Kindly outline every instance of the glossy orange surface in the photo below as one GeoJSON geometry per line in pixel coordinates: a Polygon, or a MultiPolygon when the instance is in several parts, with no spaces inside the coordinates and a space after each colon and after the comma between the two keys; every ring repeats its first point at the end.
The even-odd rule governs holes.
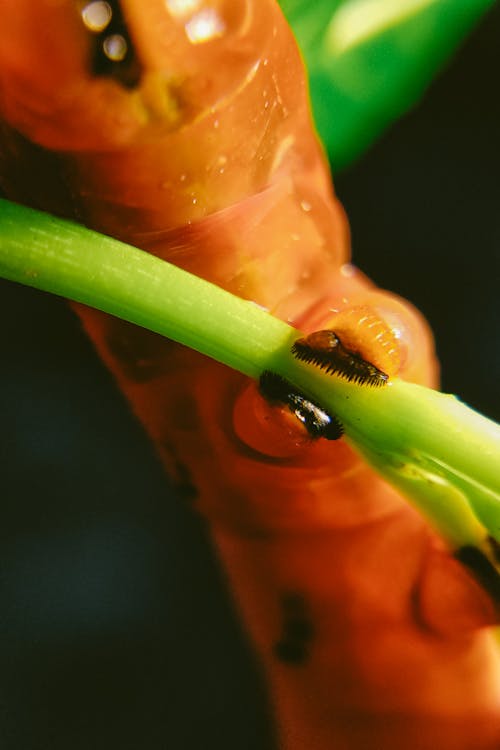
{"type": "MultiPolygon", "coordinates": [[[[438,376],[431,335],[423,318],[402,299],[378,289],[350,264],[349,231],[342,208],[333,194],[328,167],[311,125],[303,67],[291,34],[275,2],[243,0],[189,3],[126,0],[122,5],[143,75],[137,88],[125,89],[112,80],[93,78],[88,69],[89,38],[74,3],[43,0],[38,4],[9,0],[4,5],[0,50],[0,101],[5,123],[1,160],[4,190],[13,198],[81,220],[89,226],[132,243],[260,304],[306,333],[329,326],[342,331],[348,345],[392,375],[434,386],[438,376]],[[212,36],[196,37],[193,22],[205,10],[212,9],[212,36]]],[[[196,505],[210,523],[231,590],[266,676],[282,747],[287,750],[379,747],[385,749],[495,750],[500,744],[500,664],[496,644],[486,627],[494,619],[490,601],[400,496],[363,463],[344,442],[314,442],[265,404],[248,381],[195,353],[95,311],[78,308],[85,326],[181,490],[196,488],[196,505]]]]}

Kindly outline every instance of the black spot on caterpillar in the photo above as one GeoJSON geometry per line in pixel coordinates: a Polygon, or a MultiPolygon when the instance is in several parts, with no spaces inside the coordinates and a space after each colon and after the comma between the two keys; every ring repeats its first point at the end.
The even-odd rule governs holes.
{"type": "Polygon", "coordinates": [[[177,460],[175,467],[176,474],[173,482],[175,490],[179,498],[190,503],[194,503],[197,499],[199,495],[198,489],[194,483],[188,468],[184,464],[177,460]]]}
{"type": "Polygon", "coordinates": [[[81,12],[82,21],[92,37],[90,66],[92,74],[99,77],[111,77],[126,88],[134,88],[140,80],[140,68],[120,4],[119,0],[108,0],[104,2],[95,0],[85,4],[81,12]]]}
{"type": "Polygon", "coordinates": [[[316,366],[330,374],[335,374],[349,381],[362,385],[375,386],[384,386],[388,380],[388,375],[380,370],[376,366],[365,360],[358,353],[345,348],[339,338],[334,331],[323,330],[315,332],[304,338],[297,339],[292,347],[292,353],[297,359],[316,366]]]}
{"type": "Polygon", "coordinates": [[[261,376],[259,382],[259,389],[262,396],[271,403],[285,405],[296,418],[300,420],[307,430],[311,438],[316,439],[322,437],[329,440],[339,439],[343,433],[343,425],[335,418],[294,388],[288,381],[277,374],[266,370],[261,376]]]}
{"type": "Polygon", "coordinates": [[[299,666],[309,659],[309,647],[314,635],[313,625],[307,612],[305,600],[301,595],[294,593],[288,593],[281,598],[281,607],[283,614],[283,627],[280,639],[273,647],[274,654],[278,660],[292,666],[299,666]]]}
{"type": "Polygon", "coordinates": [[[476,580],[492,598],[496,605],[500,607],[500,574],[495,566],[481,550],[471,545],[467,545],[460,548],[454,553],[454,557],[467,568],[476,580]]]}

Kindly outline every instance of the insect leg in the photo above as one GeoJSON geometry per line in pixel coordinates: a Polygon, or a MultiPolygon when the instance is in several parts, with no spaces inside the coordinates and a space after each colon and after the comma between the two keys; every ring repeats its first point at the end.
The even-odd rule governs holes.
{"type": "Polygon", "coordinates": [[[369,362],[365,360],[356,352],[346,348],[336,333],[330,330],[316,331],[305,338],[298,339],[292,346],[292,353],[297,359],[316,366],[330,374],[336,374],[349,381],[360,384],[377,387],[385,385],[388,379],[388,375],[369,362]]]}

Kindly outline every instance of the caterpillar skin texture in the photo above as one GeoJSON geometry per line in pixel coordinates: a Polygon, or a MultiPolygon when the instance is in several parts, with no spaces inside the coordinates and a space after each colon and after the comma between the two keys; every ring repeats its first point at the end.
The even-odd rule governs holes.
{"type": "Polygon", "coordinates": [[[314,439],[322,437],[329,440],[335,440],[340,438],[344,432],[343,427],[337,419],[328,413],[301,393],[293,389],[290,383],[280,376],[269,371],[264,371],[259,380],[259,389],[263,397],[274,403],[286,405],[293,415],[303,424],[310,436],[314,439]]]}
{"type": "Polygon", "coordinates": [[[316,332],[305,338],[298,339],[292,346],[292,352],[297,359],[316,366],[330,374],[335,374],[347,380],[358,384],[379,387],[386,384],[389,376],[370,363],[366,361],[356,352],[352,352],[345,348],[337,335],[334,331],[325,330],[316,332]]]}
{"type": "MultiPolygon", "coordinates": [[[[273,0],[220,0],[184,5],[163,0],[123,0],[120,6],[133,47],[138,82],[124,85],[117,72],[96,75],[93,65],[95,38],[83,22],[79,4],[70,0],[3,0],[0,31],[1,187],[10,198],[69,217],[147,250],[264,307],[303,331],[340,330],[331,319],[343,315],[341,339],[345,346],[392,375],[383,362],[390,361],[403,379],[435,386],[437,369],[430,332],[419,314],[404,301],[380,290],[349,264],[349,230],[341,207],[333,194],[328,166],[311,125],[304,72],[292,34],[273,0]],[[368,350],[361,346],[366,315],[383,322],[394,335],[390,358],[370,327],[368,350]],[[209,8],[215,21],[203,37],[197,14],[209,8]]],[[[500,745],[500,665],[497,645],[488,627],[496,617],[490,598],[432,533],[422,519],[342,441],[290,439],[275,413],[246,379],[182,347],[93,310],[78,307],[83,324],[151,438],[168,471],[183,488],[190,477],[190,496],[208,523],[233,596],[263,672],[282,750],[382,749],[387,750],[497,750],[500,745]]]]}

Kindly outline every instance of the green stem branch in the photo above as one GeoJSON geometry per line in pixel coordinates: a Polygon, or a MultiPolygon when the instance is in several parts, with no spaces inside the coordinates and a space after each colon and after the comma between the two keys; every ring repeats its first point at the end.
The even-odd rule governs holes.
{"type": "Polygon", "coordinates": [[[151,330],[193,348],[255,379],[266,369],[277,372],[341,419],[348,439],[380,473],[412,499],[438,529],[455,546],[470,544],[482,545],[486,530],[500,542],[500,427],[449,396],[393,378],[386,387],[375,389],[352,384],[294,360],[289,348],[300,333],[256,306],[142,251],[69,222],[0,199],[0,276],[81,302],[151,330]]]}

